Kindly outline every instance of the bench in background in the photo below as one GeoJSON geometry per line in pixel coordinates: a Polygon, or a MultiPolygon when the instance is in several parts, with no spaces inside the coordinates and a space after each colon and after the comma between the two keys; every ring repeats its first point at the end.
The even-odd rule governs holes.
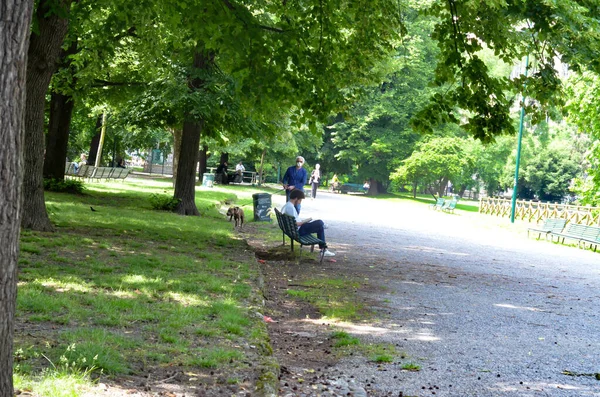
{"type": "Polygon", "coordinates": [[[541,226],[537,228],[528,228],[528,238],[530,232],[538,232],[538,239],[541,238],[541,234],[544,233],[546,240],[551,233],[560,234],[566,225],[566,219],[551,218],[547,218],[541,226]]]}

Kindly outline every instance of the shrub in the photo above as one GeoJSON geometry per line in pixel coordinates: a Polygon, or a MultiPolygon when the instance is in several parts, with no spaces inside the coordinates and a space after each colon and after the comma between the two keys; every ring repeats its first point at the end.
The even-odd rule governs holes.
{"type": "Polygon", "coordinates": [[[74,194],[83,194],[85,188],[84,183],[80,180],[68,179],[60,180],[52,178],[50,179],[44,178],[44,190],[48,191],[57,192],[69,193],[74,194]]]}
{"type": "Polygon", "coordinates": [[[157,194],[150,194],[150,201],[152,208],[156,210],[169,211],[174,211],[176,207],[177,207],[181,200],[167,195],[157,194]]]}

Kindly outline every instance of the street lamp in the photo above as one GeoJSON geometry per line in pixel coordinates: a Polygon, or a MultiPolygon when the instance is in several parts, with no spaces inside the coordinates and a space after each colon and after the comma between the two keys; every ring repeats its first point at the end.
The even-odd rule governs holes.
{"type": "MultiPolygon", "coordinates": [[[[511,206],[511,215],[510,217],[511,223],[514,223],[515,212],[519,170],[522,135],[523,129],[525,109],[525,95],[526,83],[524,83],[523,89],[521,109],[520,118],[520,122],[518,138],[518,142],[516,158],[516,162],[514,183],[511,206]]],[[[525,73],[525,78],[527,78],[529,60],[529,56],[527,54],[526,58],[525,73]]]]}

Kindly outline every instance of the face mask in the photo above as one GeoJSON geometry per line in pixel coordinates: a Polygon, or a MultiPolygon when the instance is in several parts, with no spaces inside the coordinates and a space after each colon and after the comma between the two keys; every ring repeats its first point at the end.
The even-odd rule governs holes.
{"type": "Polygon", "coordinates": [[[301,162],[297,162],[297,166],[300,167],[302,167],[303,163],[301,162]]]}

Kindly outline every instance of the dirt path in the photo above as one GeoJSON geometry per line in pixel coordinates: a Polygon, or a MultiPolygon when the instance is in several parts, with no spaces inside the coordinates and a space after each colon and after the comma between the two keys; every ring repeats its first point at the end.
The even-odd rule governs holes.
{"type": "MultiPolygon", "coordinates": [[[[284,260],[266,260],[265,265],[267,309],[275,322],[268,324],[273,346],[282,368],[280,396],[348,395],[355,396],[600,396],[600,359],[598,355],[600,328],[597,305],[600,294],[600,255],[591,252],[523,238],[523,225],[500,229],[482,215],[459,212],[455,215],[431,211],[424,204],[384,202],[364,197],[320,193],[317,200],[304,201],[302,215],[327,220],[327,241],[336,254],[336,262],[326,262],[320,267],[316,261],[304,260],[299,266],[284,260]],[[376,319],[363,324],[332,324],[320,319],[314,308],[287,297],[288,286],[318,275],[329,278],[341,275],[363,281],[357,293],[377,314],[376,319]],[[359,355],[338,357],[332,353],[330,336],[332,329],[343,329],[367,342],[394,344],[400,353],[392,364],[376,364],[359,355]],[[408,371],[401,368],[408,363],[419,365],[420,371],[408,371]]],[[[281,206],[281,197],[274,197],[274,205],[281,206]]]]}

